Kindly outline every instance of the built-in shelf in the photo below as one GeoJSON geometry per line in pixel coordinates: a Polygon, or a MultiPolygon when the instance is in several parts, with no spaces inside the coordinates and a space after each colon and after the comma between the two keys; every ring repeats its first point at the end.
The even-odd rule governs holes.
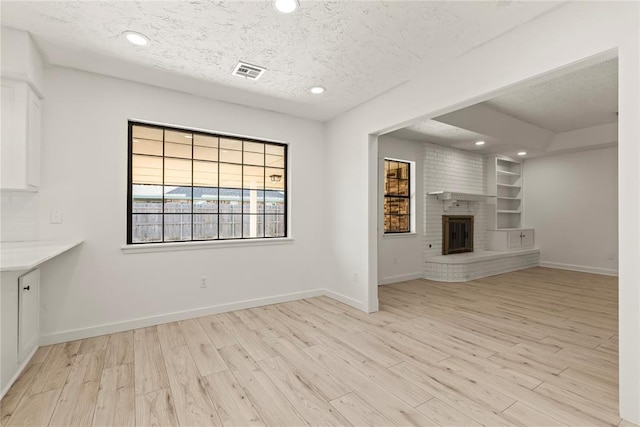
{"type": "Polygon", "coordinates": [[[522,199],[523,177],[523,166],[520,161],[503,156],[496,155],[494,156],[488,156],[486,160],[487,180],[487,191],[496,193],[496,199],[487,202],[487,211],[489,215],[489,227],[497,229],[508,229],[521,227],[522,221],[523,204],[522,199]]]}
{"type": "Polygon", "coordinates": [[[508,175],[513,176],[520,176],[520,173],[507,171],[503,170],[497,170],[497,173],[500,174],[508,175]]]}

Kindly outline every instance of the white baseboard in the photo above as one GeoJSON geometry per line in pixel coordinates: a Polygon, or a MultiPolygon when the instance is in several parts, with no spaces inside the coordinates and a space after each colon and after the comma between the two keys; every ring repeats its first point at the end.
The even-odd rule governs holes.
{"type": "Polygon", "coordinates": [[[18,378],[22,373],[25,368],[34,355],[38,348],[38,346],[35,346],[31,353],[23,361],[19,367],[15,374],[2,390],[0,390],[0,399],[4,398],[5,394],[7,393],[13,384],[18,378]]]}
{"type": "Polygon", "coordinates": [[[539,265],[541,267],[553,268],[558,269],[568,270],[582,272],[604,275],[613,276],[618,276],[618,269],[609,269],[594,267],[576,265],[560,263],[541,261],[539,265]]]}
{"type": "Polygon", "coordinates": [[[346,296],[324,288],[324,295],[328,297],[365,312],[369,312],[368,311],[363,302],[346,296]]]}
{"type": "Polygon", "coordinates": [[[410,280],[421,279],[425,275],[421,272],[416,272],[418,273],[413,273],[401,275],[391,276],[379,279],[379,285],[384,285],[401,282],[410,280]]]}
{"type": "MultiPolygon", "coordinates": [[[[285,294],[269,297],[242,301],[234,303],[217,305],[153,316],[99,325],[91,327],[63,331],[41,336],[39,342],[39,346],[65,342],[119,332],[146,327],[220,313],[262,306],[325,295],[331,297],[352,306],[351,302],[362,304],[357,301],[323,289],[285,294]]],[[[357,308],[363,308],[353,305],[357,308]]]]}

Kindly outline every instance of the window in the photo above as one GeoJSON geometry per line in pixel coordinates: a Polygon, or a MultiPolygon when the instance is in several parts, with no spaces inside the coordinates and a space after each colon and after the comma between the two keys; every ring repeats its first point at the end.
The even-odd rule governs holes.
{"type": "Polygon", "coordinates": [[[410,163],[391,159],[384,159],[384,225],[385,233],[407,233],[411,232],[411,199],[410,176],[410,163]]]}
{"type": "Polygon", "coordinates": [[[129,122],[128,213],[127,244],[286,237],[287,229],[286,219],[287,211],[287,145],[133,122],[129,122]]]}

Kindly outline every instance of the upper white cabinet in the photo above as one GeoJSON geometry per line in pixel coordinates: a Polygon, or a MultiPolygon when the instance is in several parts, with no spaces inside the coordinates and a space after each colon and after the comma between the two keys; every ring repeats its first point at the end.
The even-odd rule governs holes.
{"type": "Polygon", "coordinates": [[[522,178],[522,163],[518,161],[505,157],[499,156],[489,156],[487,160],[488,186],[489,192],[497,195],[496,201],[490,201],[489,229],[515,229],[522,227],[522,212],[523,206],[521,197],[523,181],[522,178]]]}
{"type": "Polygon", "coordinates": [[[1,188],[12,190],[25,190],[36,191],[40,183],[40,175],[41,119],[42,115],[41,106],[41,101],[26,82],[2,78],[1,87],[1,116],[2,122],[1,139],[1,188]]]}
{"type": "Polygon", "coordinates": [[[42,60],[29,34],[25,32],[2,27],[1,48],[1,114],[2,124],[0,150],[0,188],[4,190],[19,190],[36,191],[40,184],[41,163],[40,159],[43,85],[42,60]]]}

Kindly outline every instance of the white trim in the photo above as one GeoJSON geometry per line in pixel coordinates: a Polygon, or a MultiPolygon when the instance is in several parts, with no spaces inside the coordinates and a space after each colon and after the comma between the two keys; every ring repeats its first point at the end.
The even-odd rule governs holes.
{"type": "Polygon", "coordinates": [[[576,265],[560,263],[541,261],[539,265],[540,267],[544,267],[558,269],[575,271],[589,273],[618,277],[618,269],[610,269],[594,267],[576,265]]]}
{"type": "Polygon", "coordinates": [[[410,238],[417,237],[419,233],[413,232],[409,232],[411,233],[384,233],[383,235],[383,239],[389,239],[406,238],[410,238]]]}
{"type": "Polygon", "coordinates": [[[321,296],[327,296],[365,312],[367,311],[362,302],[325,289],[318,289],[310,291],[297,292],[255,299],[188,310],[118,322],[104,324],[86,328],[74,329],[41,336],[39,342],[39,346],[65,342],[145,327],[203,316],[279,303],[314,297],[321,296]]]}
{"type": "Polygon", "coordinates": [[[218,135],[219,136],[243,139],[251,139],[256,141],[283,144],[290,146],[290,144],[284,141],[255,136],[239,134],[207,129],[167,123],[153,121],[151,120],[129,118],[128,121],[151,125],[155,126],[168,127],[193,132],[199,132],[218,135]]]}
{"type": "Polygon", "coordinates": [[[162,243],[134,244],[125,244],[120,247],[124,254],[140,253],[193,250],[232,247],[263,246],[273,245],[292,244],[295,239],[288,237],[285,238],[242,239],[206,241],[186,242],[162,243]]]}
{"type": "Polygon", "coordinates": [[[414,273],[392,276],[379,279],[379,285],[384,285],[401,282],[410,280],[423,279],[423,272],[418,272],[414,273]]]}
{"type": "Polygon", "coordinates": [[[367,313],[369,312],[367,308],[363,302],[344,295],[327,289],[323,289],[324,295],[335,300],[367,313]]]}
{"type": "Polygon", "coordinates": [[[4,389],[1,390],[0,395],[1,400],[9,390],[14,383],[22,373],[34,355],[38,348],[36,345],[29,355],[23,361],[14,375],[11,379],[7,384],[4,389]]]}

